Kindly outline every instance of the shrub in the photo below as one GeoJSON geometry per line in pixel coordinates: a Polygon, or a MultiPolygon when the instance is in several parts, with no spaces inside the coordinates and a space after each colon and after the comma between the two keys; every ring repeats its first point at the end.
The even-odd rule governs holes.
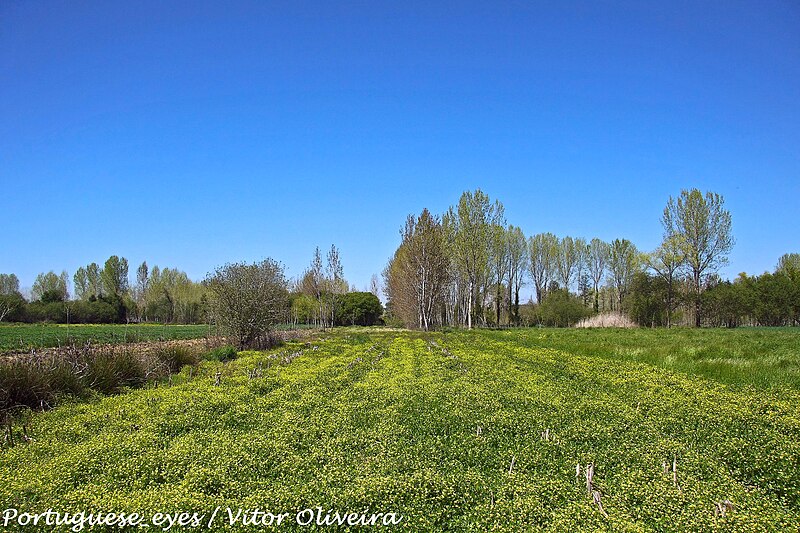
{"type": "Polygon", "coordinates": [[[575,326],[579,328],[635,328],[639,326],[624,314],[619,312],[615,312],[611,312],[603,313],[580,320],[575,326]]]}
{"type": "Polygon", "coordinates": [[[271,258],[258,263],[250,264],[240,263],[230,264],[220,267],[206,278],[204,284],[208,287],[212,312],[215,321],[225,333],[235,339],[239,348],[262,348],[270,346],[276,340],[272,334],[274,326],[285,318],[288,307],[288,296],[287,285],[282,266],[271,258]]]}
{"type": "Polygon", "coordinates": [[[130,351],[99,350],[91,352],[87,360],[88,366],[86,376],[87,382],[91,388],[107,394],[118,392],[123,387],[133,387],[145,382],[145,370],[140,360],[130,351]]]}
{"type": "Polygon", "coordinates": [[[383,313],[383,309],[379,299],[373,294],[369,292],[353,292],[344,294],[341,298],[341,305],[338,319],[339,325],[352,325],[369,326],[377,324],[380,318],[383,313]]]}
{"type": "Polygon", "coordinates": [[[44,402],[50,403],[52,399],[52,392],[47,375],[33,364],[21,359],[14,359],[0,363],[0,408],[5,409],[21,406],[38,407],[44,402]]]}
{"type": "Polygon", "coordinates": [[[172,345],[166,346],[157,350],[156,354],[158,361],[166,367],[170,373],[179,372],[181,368],[187,365],[195,365],[198,361],[197,354],[191,349],[181,346],[172,345]]]}
{"type": "Polygon", "coordinates": [[[222,346],[212,350],[207,353],[204,358],[208,360],[212,360],[216,361],[223,362],[229,361],[235,359],[237,355],[237,350],[233,346],[228,345],[222,346]]]}
{"type": "Polygon", "coordinates": [[[547,326],[564,327],[569,327],[590,314],[590,310],[584,305],[580,298],[572,295],[564,289],[557,289],[548,293],[537,310],[537,317],[540,323],[547,326]]]}

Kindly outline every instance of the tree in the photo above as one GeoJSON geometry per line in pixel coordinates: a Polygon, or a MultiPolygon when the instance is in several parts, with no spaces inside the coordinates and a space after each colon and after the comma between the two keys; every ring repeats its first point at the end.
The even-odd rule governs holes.
{"type": "Polygon", "coordinates": [[[701,326],[701,294],[706,275],[715,272],[728,261],[728,256],[734,244],[731,229],[731,217],[729,212],[724,209],[724,199],[718,193],[706,192],[705,197],[698,189],[682,190],[680,197],[676,199],[670,197],[663,213],[662,222],[665,232],[665,238],[675,238],[684,256],[694,292],[695,306],[695,327],[701,326]]]}
{"type": "Polygon", "coordinates": [[[467,300],[467,310],[466,317],[468,330],[472,328],[476,297],[476,292],[483,281],[484,273],[488,271],[489,251],[489,228],[492,224],[499,223],[503,218],[504,208],[498,201],[491,203],[490,198],[479,189],[473,192],[466,191],[461,196],[456,210],[450,209],[449,218],[452,222],[449,226],[453,229],[452,242],[452,247],[458,272],[466,282],[467,300]]]}
{"type": "Polygon", "coordinates": [[[74,294],[76,299],[83,300],[88,299],[90,295],[89,292],[89,284],[87,270],[83,267],[79,267],[76,271],[73,277],[74,294]]]}
{"type": "MultiPolygon", "coordinates": [[[[500,224],[491,224],[489,233],[490,237],[489,243],[490,247],[489,251],[491,274],[491,279],[495,288],[494,302],[495,306],[496,325],[500,326],[504,283],[506,283],[510,268],[510,259],[509,240],[506,228],[500,224]]],[[[510,287],[510,281],[506,284],[510,287]]]]}
{"type": "Polygon", "coordinates": [[[262,262],[251,264],[241,263],[227,264],[218,268],[204,280],[204,285],[209,289],[212,316],[225,333],[233,337],[240,348],[261,348],[271,345],[273,340],[271,334],[275,325],[285,317],[288,304],[288,290],[283,268],[279,263],[271,259],[266,259],[262,262]]]}
{"type": "Polygon", "coordinates": [[[800,253],[787,253],[780,257],[775,269],[775,273],[789,276],[791,279],[796,280],[800,279],[800,253]]]}
{"type": "Polygon", "coordinates": [[[519,325],[520,320],[519,307],[520,306],[519,299],[520,290],[524,283],[524,276],[528,266],[528,260],[529,254],[527,241],[521,229],[510,224],[507,231],[509,254],[509,275],[508,298],[509,316],[515,325],[519,325]]]}
{"type": "Polygon", "coordinates": [[[588,315],[590,312],[583,304],[579,298],[573,295],[567,290],[563,288],[555,288],[546,294],[542,303],[537,306],[537,310],[538,318],[540,323],[547,326],[564,327],[569,327],[588,315]]]}
{"type": "Polygon", "coordinates": [[[597,238],[593,238],[588,245],[587,254],[587,266],[593,285],[594,299],[594,303],[593,307],[595,312],[599,312],[599,286],[604,276],[610,253],[610,247],[607,243],[597,238]]]}
{"type": "Polygon", "coordinates": [[[0,295],[11,295],[19,292],[19,281],[16,275],[12,273],[13,274],[0,274],[0,295]]]}
{"type": "Polygon", "coordinates": [[[323,295],[325,278],[320,250],[317,246],[310,266],[304,273],[301,279],[300,284],[301,291],[308,296],[312,297],[316,303],[316,320],[320,325],[324,325],[327,313],[325,311],[324,306],[323,295]]]}
{"type": "Polygon", "coordinates": [[[444,289],[447,281],[449,261],[445,251],[445,233],[441,221],[432,215],[426,208],[417,218],[410,214],[401,232],[402,240],[400,245],[384,271],[385,283],[388,299],[392,301],[394,314],[408,326],[428,330],[433,323],[435,311],[443,305],[444,289]]]}
{"type": "Polygon", "coordinates": [[[635,322],[641,325],[655,327],[664,324],[664,308],[663,301],[665,297],[666,287],[665,281],[659,276],[652,276],[642,271],[637,271],[632,276],[626,302],[626,311],[630,318],[635,322]]]}
{"type": "Polygon", "coordinates": [[[558,280],[564,289],[569,290],[572,280],[575,276],[582,257],[582,239],[576,240],[571,237],[567,236],[558,242],[557,253],[555,260],[555,264],[558,280]]]}
{"type": "Polygon", "coordinates": [[[146,261],[143,261],[137,269],[136,279],[136,283],[134,287],[133,295],[137,306],[140,320],[143,318],[147,320],[146,307],[146,299],[148,287],[149,269],[146,261]]]}
{"type": "Polygon", "coordinates": [[[672,319],[672,314],[676,307],[675,289],[677,272],[685,262],[685,257],[679,239],[674,236],[667,236],[659,247],[653,252],[645,257],[648,266],[659,276],[663,279],[666,285],[666,294],[665,301],[666,311],[665,315],[667,328],[671,327],[672,319]]]}
{"type": "Polygon", "coordinates": [[[379,299],[375,295],[370,292],[351,292],[341,296],[341,310],[339,323],[343,325],[350,325],[371,326],[377,324],[383,312],[383,309],[379,299]]]}
{"type": "Polygon", "coordinates": [[[25,301],[19,292],[19,281],[16,275],[12,274],[0,274],[0,321],[7,317],[9,317],[25,305],[25,301]]]}
{"type": "Polygon", "coordinates": [[[529,267],[531,276],[535,289],[538,303],[542,303],[549,284],[554,275],[556,257],[558,253],[558,239],[553,233],[543,233],[532,236],[528,241],[529,249],[529,267]]]}
{"type": "Polygon", "coordinates": [[[66,301],[69,297],[67,284],[68,278],[67,271],[63,271],[59,276],[52,271],[46,273],[40,273],[37,277],[32,288],[32,296],[33,300],[42,300],[46,296],[49,301],[66,301]]]}
{"type": "Polygon", "coordinates": [[[349,291],[349,286],[344,277],[343,268],[338,249],[332,244],[327,256],[327,260],[326,277],[323,284],[327,307],[330,314],[330,325],[335,324],[340,310],[341,296],[345,294],[349,291]]]}
{"type": "Polygon", "coordinates": [[[620,310],[635,273],[641,269],[641,257],[633,243],[626,239],[616,239],[611,242],[608,265],[610,280],[617,292],[618,304],[620,310]]]}
{"type": "Polygon", "coordinates": [[[103,294],[103,289],[102,285],[101,272],[98,264],[93,262],[86,267],[88,292],[88,298],[100,298],[103,294]]]}
{"type": "Polygon", "coordinates": [[[25,306],[26,301],[18,291],[8,294],[0,294],[0,321],[7,319],[10,321],[19,320],[25,306]]]}
{"type": "Polygon", "coordinates": [[[370,287],[369,291],[377,297],[380,298],[381,289],[380,282],[377,274],[372,274],[370,282],[370,287]]]}
{"type": "Polygon", "coordinates": [[[122,297],[128,290],[128,264],[127,259],[112,255],[105,263],[100,275],[103,289],[105,294],[122,297]]]}

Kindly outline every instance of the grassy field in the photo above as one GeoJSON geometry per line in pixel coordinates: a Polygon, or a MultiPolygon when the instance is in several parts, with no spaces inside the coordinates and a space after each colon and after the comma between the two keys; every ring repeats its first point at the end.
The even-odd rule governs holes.
{"type": "MultiPolygon", "coordinates": [[[[140,513],[150,521],[153,513],[199,513],[202,526],[192,530],[263,531],[265,527],[231,524],[226,508],[287,513],[279,531],[342,530],[344,526],[298,525],[319,505],[322,521],[335,519],[335,512],[402,517],[394,529],[416,531],[794,531],[800,523],[800,393],[785,369],[796,372],[800,335],[792,331],[611,331],[525,330],[433,333],[338,329],[308,344],[291,343],[268,353],[245,352],[228,364],[205,362],[172,378],[171,383],[30,415],[25,430],[31,441],[0,449],[0,509],[140,513]],[[588,494],[585,473],[588,463],[594,464],[593,492],[600,505],[588,494]],[[745,373],[729,370],[743,365],[746,360],[756,381],[748,386],[745,373]],[[715,504],[728,501],[725,516],[715,516],[715,504]]],[[[33,530],[0,522],[2,530],[33,530]]]]}
{"type": "Polygon", "coordinates": [[[202,337],[208,334],[210,328],[206,325],[110,324],[95,325],[91,324],[70,325],[54,324],[1,324],[0,329],[0,351],[17,350],[27,351],[32,348],[54,347],[75,343],[80,344],[90,341],[97,344],[115,344],[129,342],[139,342],[155,340],[189,339],[202,337]]]}
{"type": "Polygon", "coordinates": [[[673,329],[584,329],[545,329],[510,334],[519,342],[529,347],[552,348],[575,354],[621,361],[640,362],[659,367],[705,377],[728,384],[770,388],[787,386],[800,390],[800,332],[799,328],[673,329]]]}

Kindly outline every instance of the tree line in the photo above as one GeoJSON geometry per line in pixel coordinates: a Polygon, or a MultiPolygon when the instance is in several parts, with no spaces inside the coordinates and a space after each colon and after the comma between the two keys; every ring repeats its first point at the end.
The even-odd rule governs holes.
{"type": "Polygon", "coordinates": [[[731,216],[719,194],[691,189],[669,198],[661,216],[662,240],[657,249],[644,253],[625,237],[607,241],[542,232],[526,237],[521,228],[506,222],[503,204],[479,190],[463,192],[457,204],[438,216],[425,209],[418,215],[409,215],[400,232],[400,243],[383,271],[383,291],[387,299],[385,314],[378,297],[381,285],[375,275],[368,290],[359,292],[347,282],[338,249],[332,244],[324,259],[317,246],[310,264],[296,280],[287,280],[282,265],[270,259],[255,264],[235,263],[218,268],[201,282],[193,281],[181,270],[141,264],[136,270],[134,282],[130,284],[127,259],[114,255],[101,266],[94,262],[79,268],[72,277],[74,295],[70,295],[67,271],[40,273],[34,282],[29,302],[22,295],[15,274],[0,274],[0,320],[32,322],[107,322],[218,323],[235,332],[242,345],[259,344],[265,330],[243,332],[232,324],[306,324],[323,327],[385,323],[423,329],[453,326],[465,328],[530,325],[569,326],[584,318],[612,311],[624,313],[642,326],[692,325],[696,326],[793,325],[800,323],[800,254],[785,254],[773,272],[751,277],[743,273],[731,282],[717,275],[734,245],[731,216]],[[535,297],[521,303],[520,293],[527,285],[535,297]]]}
{"type": "Polygon", "coordinates": [[[206,291],[202,284],[190,280],[185,272],[176,269],[154,266],[151,270],[145,261],[137,268],[135,284],[130,284],[128,262],[126,258],[113,255],[101,266],[94,262],[78,268],[72,277],[73,295],[69,290],[69,275],[65,270],[58,274],[53,271],[38,274],[32,286],[29,302],[20,293],[18,278],[13,274],[0,274],[0,320],[23,322],[89,323],[157,322],[164,323],[201,323],[205,321],[207,313],[206,291]]]}
{"type": "MultiPolygon", "coordinates": [[[[80,266],[72,277],[73,295],[69,291],[69,275],[65,270],[58,274],[53,271],[39,274],[33,284],[29,301],[21,295],[19,280],[15,274],[0,274],[0,321],[20,322],[91,323],[155,322],[184,324],[226,321],[230,318],[219,313],[219,300],[225,293],[220,291],[234,281],[239,284],[238,297],[245,301],[256,293],[261,299],[258,306],[268,313],[270,323],[308,324],[323,327],[342,325],[372,325],[379,322],[383,313],[376,286],[369,292],[359,292],[346,281],[338,249],[332,245],[327,255],[327,265],[323,266],[320,250],[316,249],[311,265],[298,280],[286,280],[282,265],[271,260],[251,265],[241,263],[220,267],[200,282],[191,281],[185,272],[175,268],[149,267],[145,261],[136,269],[134,283],[129,282],[128,259],[114,255],[108,258],[102,267],[96,263],[80,266]],[[263,287],[278,289],[267,300],[263,287]],[[242,294],[247,286],[251,294],[242,294]],[[221,276],[227,282],[218,283],[221,276]]],[[[242,317],[243,322],[252,321],[263,312],[251,307],[252,318],[242,317]]],[[[251,343],[259,336],[251,333],[252,340],[243,335],[242,342],[251,343]]]]}
{"type": "Polygon", "coordinates": [[[798,253],[782,256],[775,272],[753,277],[742,275],[733,282],[721,280],[717,273],[727,262],[733,243],[731,216],[719,194],[691,189],[669,198],[661,218],[664,238],[655,251],[642,252],[629,240],[621,237],[608,242],[597,238],[559,237],[549,231],[526,237],[521,228],[506,222],[503,205],[479,190],[463,192],[457,204],[438,216],[425,209],[418,215],[409,215],[400,232],[400,244],[383,271],[388,322],[416,328],[527,325],[568,326],[590,315],[612,311],[624,312],[641,325],[653,326],[690,325],[797,325],[800,320],[800,289],[798,253]],[[520,289],[528,284],[536,298],[520,304],[520,289]]]}

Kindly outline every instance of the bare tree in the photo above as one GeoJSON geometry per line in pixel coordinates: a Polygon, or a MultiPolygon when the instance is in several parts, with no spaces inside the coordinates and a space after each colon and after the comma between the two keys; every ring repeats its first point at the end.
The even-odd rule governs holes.
{"type": "Polygon", "coordinates": [[[323,326],[327,314],[324,309],[324,302],[322,297],[324,289],[324,282],[325,278],[323,270],[323,264],[319,247],[316,247],[310,267],[304,273],[301,279],[300,283],[303,293],[313,298],[316,302],[317,309],[316,310],[318,325],[323,326]]]}
{"type": "Polygon", "coordinates": [[[410,326],[414,326],[427,330],[434,324],[436,310],[442,307],[444,290],[448,277],[447,272],[449,261],[445,251],[445,234],[440,220],[425,209],[417,218],[410,214],[402,231],[402,242],[385,271],[387,295],[392,305],[393,313],[410,326]]]}
{"type": "Polygon", "coordinates": [[[380,298],[381,291],[381,287],[380,283],[379,278],[376,273],[371,276],[370,285],[369,292],[370,292],[377,297],[380,298]]]}

